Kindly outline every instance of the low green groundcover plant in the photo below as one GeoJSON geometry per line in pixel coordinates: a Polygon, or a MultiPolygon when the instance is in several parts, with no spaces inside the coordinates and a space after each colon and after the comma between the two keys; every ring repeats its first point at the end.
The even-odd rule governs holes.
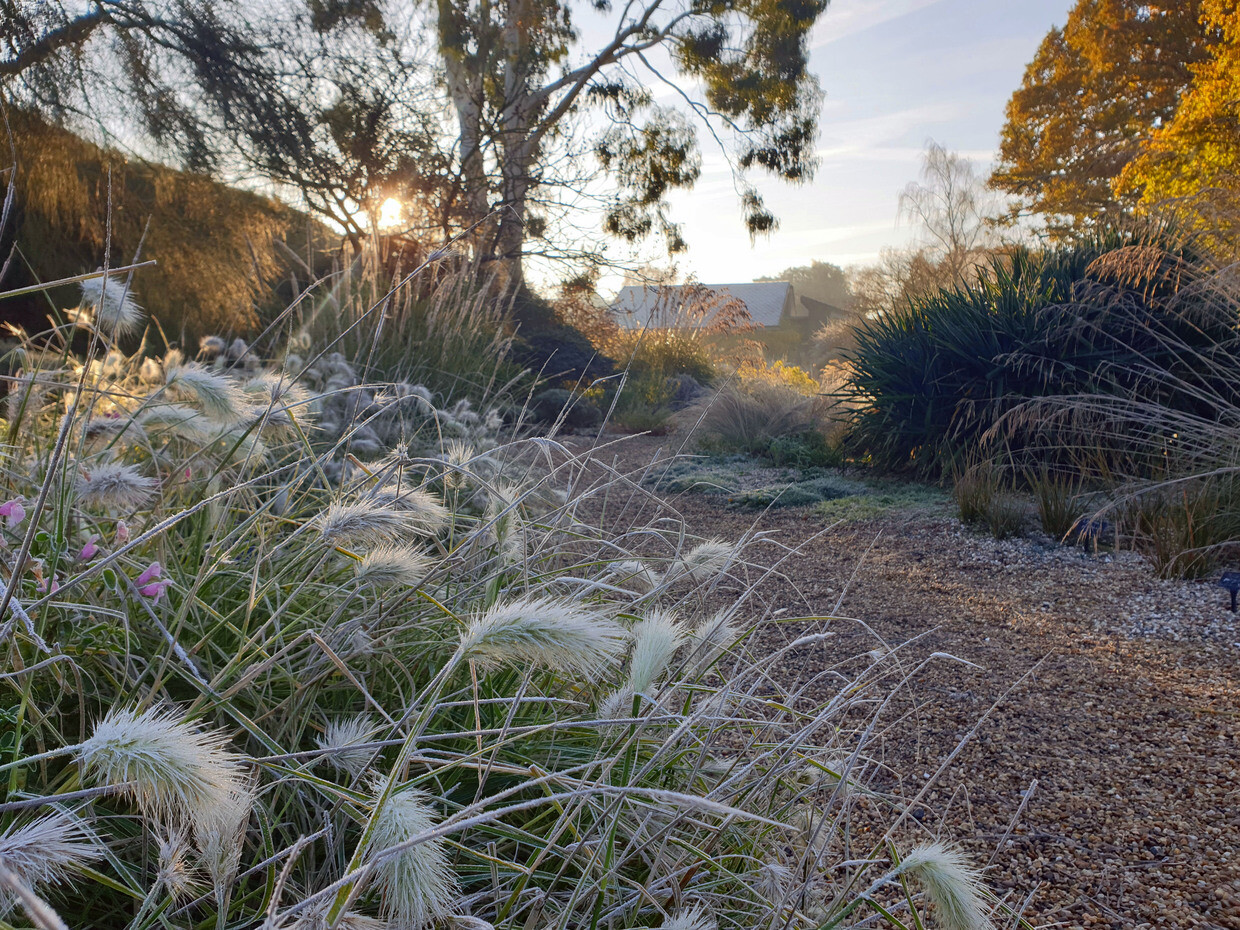
{"type": "Polygon", "coordinates": [[[992,900],[966,858],[866,787],[875,709],[919,668],[895,648],[821,670],[818,682],[831,698],[811,707],[807,682],[782,684],[778,671],[785,655],[831,643],[821,628],[767,651],[751,649],[764,622],[744,579],[757,556],[746,540],[697,539],[654,497],[627,508],[635,486],[545,440],[512,439],[499,416],[459,403],[447,408],[421,384],[359,381],[354,363],[301,340],[291,369],[220,351],[203,360],[126,356],[110,348],[118,332],[140,330],[143,317],[120,281],[92,280],[76,315],[90,342],[85,357],[70,354],[66,327],[19,347],[2,412],[0,462],[0,719],[0,908],[39,927],[556,928],[821,928],[869,925],[964,928],[991,927],[992,900]]]}

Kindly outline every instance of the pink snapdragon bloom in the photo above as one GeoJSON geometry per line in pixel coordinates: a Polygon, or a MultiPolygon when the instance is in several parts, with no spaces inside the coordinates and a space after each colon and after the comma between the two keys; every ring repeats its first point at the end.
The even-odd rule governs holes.
{"type": "Polygon", "coordinates": [[[36,590],[40,593],[46,593],[55,594],[60,588],[59,582],[53,577],[50,584],[50,590],[46,580],[40,579],[36,585],[36,590]]]}
{"type": "Polygon", "coordinates": [[[116,529],[116,539],[118,543],[124,544],[129,539],[129,529],[125,521],[121,520],[117,522],[116,529]]]}
{"type": "Polygon", "coordinates": [[[144,597],[151,598],[155,604],[163,597],[171,582],[164,580],[159,580],[162,573],[162,565],[157,561],[153,561],[139,576],[135,581],[139,594],[144,597]]]}
{"type": "Polygon", "coordinates": [[[21,523],[26,517],[26,511],[19,497],[0,504],[0,516],[5,519],[9,527],[14,527],[21,523]]]}
{"type": "Polygon", "coordinates": [[[138,588],[139,592],[144,597],[151,598],[153,603],[157,603],[161,600],[170,584],[168,581],[158,581],[138,588]]]}
{"type": "Polygon", "coordinates": [[[97,543],[100,537],[98,534],[92,534],[81,550],[78,556],[79,560],[88,561],[92,559],[98,554],[99,550],[97,543]]]}

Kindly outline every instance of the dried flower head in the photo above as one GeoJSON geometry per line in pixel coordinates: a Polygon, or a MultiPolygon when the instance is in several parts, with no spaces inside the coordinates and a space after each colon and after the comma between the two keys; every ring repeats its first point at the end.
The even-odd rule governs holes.
{"type": "Polygon", "coordinates": [[[120,786],[133,798],[144,815],[162,821],[186,822],[193,826],[201,844],[205,833],[216,825],[222,808],[235,809],[234,799],[248,794],[239,757],[225,748],[228,739],[220,732],[210,732],[182,719],[173,709],[156,707],[143,711],[113,708],[96,727],[91,737],[80,747],[79,756],[88,775],[96,776],[105,784],[120,786]]]}
{"type": "Polygon", "coordinates": [[[459,652],[463,657],[476,660],[484,667],[519,663],[590,675],[616,660],[626,641],[625,631],[611,619],[596,615],[578,604],[547,598],[522,598],[496,604],[473,619],[462,636],[459,652]]]}
{"type": "MultiPolygon", "coordinates": [[[[115,277],[102,275],[81,282],[81,307],[93,312],[93,325],[108,336],[124,336],[138,331],[143,323],[142,309],[133,298],[130,288],[121,280],[115,277]]],[[[85,322],[86,318],[79,315],[79,323],[85,322]]]]}
{"type": "Polygon", "coordinates": [[[354,777],[358,776],[374,758],[376,749],[362,745],[372,740],[377,730],[372,719],[364,714],[351,717],[339,718],[328,723],[322,735],[316,738],[317,745],[325,751],[324,761],[354,777]]]}
{"type": "Polygon", "coordinates": [[[103,462],[89,466],[79,475],[76,484],[76,491],[79,501],[83,504],[121,511],[134,511],[149,500],[158,488],[156,480],[142,475],[137,466],[111,462],[103,462]]]}
{"type": "Polygon", "coordinates": [[[427,840],[390,855],[386,851],[429,832],[436,826],[436,818],[425,793],[415,789],[406,789],[388,796],[375,822],[371,843],[367,850],[367,861],[378,862],[375,881],[381,897],[383,913],[394,926],[406,930],[418,930],[432,921],[448,915],[458,896],[457,882],[450,868],[442,839],[427,840]]]}
{"type": "Polygon", "coordinates": [[[403,585],[415,587],[423,582],[434,566],[434,562],[421,551],[411,547],[396,545],[383,545],[369,552],[356,565],[356,577],[360,581],[380,587],[403,585]]]}
{"type": "Polygon", "coordinates": [[[919,884],[934,907],[938,924],[947,930],[991,930],[993,925],[985,906],[981,876],[962,852],[941,842],[935,842],[920,845],[909,851],[892,874],[908,876],[919,884]]]}

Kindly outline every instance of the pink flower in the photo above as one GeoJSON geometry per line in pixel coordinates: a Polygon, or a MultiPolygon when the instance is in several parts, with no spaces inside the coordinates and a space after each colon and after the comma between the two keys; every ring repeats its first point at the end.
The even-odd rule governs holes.
{"type": "Polygon", "coordinates": [[[83,561],[88,561],[93,558],[99,552],[99,548],[96,544],[100,537],[98,534],[92,534],[80,552],[78,558],[83,561]]]}
{"type": "Polygon", "coordinates": [[[152,598],[154,603],[158,603],[160,599],[164,596],[166,590],[171,583],[167,581],[157,581],[139,588],[139,593],[145,597],[152,598]]]}
{"type": "Polygon", "coordinates": [[[26,513],[20,499],[12,499],[0,505],[0,516],[5,519],[9,527],[15,527],[25,519],[26,513]]]}
{"type": "Polygon", "coordinates": [[[153,561],[139,576],[136,580],[136,585],[141,588],[150,584],[160,578],[162,571],[162,565],[157,561],[153,561]]]}
{"type": "Polygon", "coordinates": [[[116,538],[117,542],[123,544],[129,539],[129,529],[125,521],[122,520],[117,522],[116,531],[116,538]]]}
{"type": "Polygon", "coordinates": [[[46,581],[41,579],[38,582],[36,586],[36,590],[41,593],[47,593],[54,594],[59,590],[60,586],[57,580],[54,577],[51,581],[50,592],[46,581]]]}
{"type": "Polygon", "coordinates": [[[184,479],[188,482],[192,476],[192,472],[190,467],[186,467],[184,470],[184,479]]]}

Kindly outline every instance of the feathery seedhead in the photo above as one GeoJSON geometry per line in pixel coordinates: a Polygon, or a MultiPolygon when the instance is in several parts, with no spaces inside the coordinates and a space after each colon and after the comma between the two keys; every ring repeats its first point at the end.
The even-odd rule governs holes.
{"type": "Polygon", "coordinates": [[[633,712],[633,704],[636,694],[628,683],[609,693],[598,705],[597,714],[600,719],[611,720],[629,717],[633,712]]]}
{"type": "Polygon", "coordinates": [[[701,583],[710,580],[727,568],[735,554],[735,547],[721,539],[713,538],[696,546],[673,564],[668,574],[678,576],[684,574],[694,581],[701,583]]]}
{"type": "Polygon", "coordinates": [[[250,399],[259,403],[264,407],[270,406],[286,408],[303,406],[308,399],[308,392],[298,384],[292,376],[284,372],[266,372],[249,379],[240,388],[250,399]]]}
{"type": "Polygon", "coordinates": [[[168,403],[156,405],[145,409],[139,414],[139,421],[146,430],[160,436],[175,436],[193,442],[204,442],[214,434],[214,425],[203,412],[185,405],[168,403]]]}
{"type": "Polygon", "coordinates": [[[130,334],[141,328],[143,321],[142,309],[133,298],[130,288],[120,278],[100,276],[81,282],[81,307],[93,309],[93,326],[108,336],[122,336],[130,334]]]}
{"type": "Polygon", "coordinates": [[[158,383],[163,380],[163,370],[158,360],[150,357],[145,357],[139,367],[138,376],[143,383],[150,384],[158,383]]]}
{"type": "Polygon", "coordinates": [[[376,749],[362,745],[371,740],[377,731],[372,719],[364,714],[330,721],[326,726],[323,734],[316,738],[316,744],[326,752],[322,760],[354,777],[359,776],[375,757],[376,749]]]}
{"type": "Polygon", "coordinates": [[[82,427],[84,437],[89,440],[104,439],[115,441],[122,437],[129,442],[135,444],[142,443],[146,438],[144,429],[140,422],[127,412],[98,415],[90,417],[82,427]]]}
{"type": "Polygon", "coordinates": [[[166,358],[165,384],[177,396],[195,400],[209,416],[225,425],[236,422],[241,416],[244,406],[244,396],[233,381],[228,376],[209,370],[197,362],[180,362],[175,364],[171,352],[166,358]]]}
{"type": "Polygon", "coordinates": [[[414,521],[407,512],[374,500],[363,499],[349,502],[338,501],[331,504],[315,519],[314,523],[322,539],[330,545],[375,545],[396,539],[414,531],[414,521]]]}
{"type": "Polygon", "coordinates": [[[197,896],[202,888],[202,882],[190,860],[190,844],[182,831],[171,830],[159,840],[157,881],[166,891],[169,897],[175,902],[183,902],[197,896]]]}
{"type": "Polygon", "coordinates": [[[641,562],[634,560],[627,560],[616,563],[610,567],[610,573],[616,578],[619,585],[627,587],[641,594],[647,593],[658,587],[661,582],[659,574],[641,562]]]}
{"type": "Polygon", "coordinates": [[[483,919],[468,915],[453,915],[448,922],[452,930],[496,930],[493,924],[483,919]]]}
{"type": "Polygon", "coordinates": [[[984,903],[982,879],[963,852],[942,842],[921,844],[908,852],[892,875],[906,875],[914,879],[923,889],[934,907],[939,925],[948,930],[990,930],[993,926],[984,903]]]}
{"type": "MultiPolygon", "coordinates": [[[[13,823],[0,836],[0,865],[29,887],[61,881],[76,869],[100,858],[103,854],[94,836],[79,819],[63,812],[40,817],[22,826],[13,823]]],[[[0,894],[0,913],[4,912],[12,902],[7,895],[0,894]]]]}
{"type": "Polygon", "coordinates": [[[434,566],[434,562],[418,549],[396,545],[383,545],[369,552],[355,566],[356,577],[359,581],[381,587],[400,585],[416,587],[427,577],[434,566]]]}
{"type": "Polygon", "coordinates": [[[201,846],[205,833],[215,827],[221,809],[236,810],[235,798],[250,795],[243,779],[240,757],[225,748],[227,739],[222,733],[205,731],[196,724],[185,721],[172,709],[156,707],[145,710],[113,708],[96,726],[92,736],[80,746],[79,757],[88,775],[97,776],[105,785],[123,785],[144,815],[162,821],[182,821],[192,825],[201,846]]]}
{"type": "Polygon", "coordinates": [[[346,910],[333,925],[328,918],[332,902],[328,900],[311,906],[298,913],[292,923],[280,921],[275,925],[284,930],[330,930],[333,926],[337,930],[393,930],[387,922],[346,910]]]}
{"type": "Polygon", "coordinates": [[[222,903],[225,891],[236,876],[250,815],[254,806],[254,793],[249,785],[242,783],[233,787],[222,801],[216,804],[196,825],[196,837],[202,864],[212,881],[218,899],[222,903]]]}
{"type": "Polygon", "coordinates": [[[440,500],[432,493],[423,489],[409,489],[390,482],[375,489],[369,494],[369,499],[404,513],[414,529],[424,535],[431,536],[443,529],[450,521],[450,513],[440,500]]]}
{"type": "Polygon", "coordinates": [[[718,611],[712,616],[701,622],[689,635],[689,655],[688,660],[695,674],[700,673],[715,663],[735,642],[740,632],[734,624],[735,607],[727,607],[718,611]]]}
{"type": "Polygon", "coordinates": [[[157,480],[142,475],[137,466],[111,462],[103,462],[88,467],[78,476],[75,487],[78,498],[81,503],[119,511],[133,511],[148,501],[158,488],[157,480]]]}
{"type": "Polygon", "coordinates": [[[633,628],[634,645],[630,662],[629,685],[634,692],[647,692],[663,676],[676,652],[684,640],[683,629],[672,613],[659,611],[652,614],[633,628]]]}
{"type": "Polygon", "coordinates": [[[714,916],[703,905],[699,904],[688,909],[679,911],[676,915],[667,917],[660,926],[660,930],[715,930],[717,925],[714,916]]]}
{"type": "Polygon", "coordinates": [[[419,930],[433,920],[447,916],[458,895],[457,881],[450,868],[442,839],[429,840],[409,847],[397,853],[385,856],[385,851],[414,839],[436,827],[436,819],[427,794],[417,789],[405,789],[390,795],[386,800],[375,823],[371,843],[367,850],[367,861],[378,862],[375,881],[380,893],[383,913],[393,927],[402,930],[419,930]]]}
{"type": "Polygon", "coordinates": [[[626,643],[625,631],[612,620],[597,615],[574,603],[547,598],[522,598],[496,604],[473,619],[462,636],[459,652],[463,658],[475,660],[485,668],[506,664],[524,664],[580,673],[589,677],[616,659],[626,643]]]}

